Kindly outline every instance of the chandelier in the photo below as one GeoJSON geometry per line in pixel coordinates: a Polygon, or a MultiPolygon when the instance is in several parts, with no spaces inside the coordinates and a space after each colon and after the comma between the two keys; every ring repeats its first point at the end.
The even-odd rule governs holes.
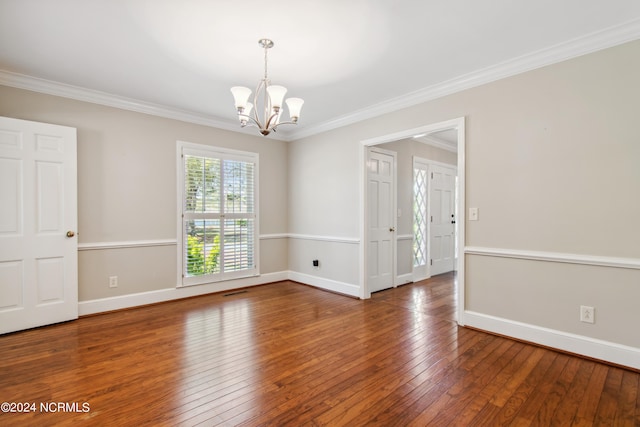
{"type": "Polygon", "coordinates": [[[284,101],[287,105],[289,111],[290,121],[281,122],[282,108],[284,97],[287,91],[286,87],[275,85],[271,85],[267,72],[267,51],[274,46],[273,41],[268,39],[260,39],[258,42],[260,46],[264,48],[264,77],[257,86],[253,99],[253,104],[248,101],[252,92],[249,88],[238,86],[231,88],[241,127],[250,126],[256,126],[262,135],[267,136],[271,131],[275,131],[277,127],[283,124],[296,124],[300,116],[300,112],[304,101],[299,98],[289,98],[284,101]]]}

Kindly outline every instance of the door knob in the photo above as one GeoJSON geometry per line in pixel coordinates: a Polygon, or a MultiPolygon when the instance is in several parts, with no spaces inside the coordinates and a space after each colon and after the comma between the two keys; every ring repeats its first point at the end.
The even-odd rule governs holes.
{"type": "Polygon", "coordinates": [[[390,233],[391,232],[394,232],[396,230],[394,229],[396,228],[393,227],[389,228],[390,233]]]}
{"type": "Polygon", "coordinates": [[[66,236],[69,238],[71,238],[75,236],[75,232],[73,231],[67,231],[66,236]]]}

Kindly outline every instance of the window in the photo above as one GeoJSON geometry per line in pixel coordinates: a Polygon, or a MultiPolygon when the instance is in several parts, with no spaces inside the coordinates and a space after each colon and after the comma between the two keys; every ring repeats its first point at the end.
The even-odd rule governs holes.
{"type": "Polygon", "coordinates": [[[414,232],[413,245],[414,261],[413,263],[414,267],[426,265],[427,261],[427,246],[426,242],[427,226],[426,218],[427,212],[427,170],[422,166],[414,167],[414,198],[413,209],[414,219],[413,224],[414,232]]]}
{"type": "Polygon", "coordinates": [[[249,153],[179,142],[178,146],[180,170],[179,197],[180,208],[179,217],[179,245],[181,277],[180,285],[188,285],[212,282],[250,276],[258,274],[257,255],[257,185],[258,154],[249,153]]]}

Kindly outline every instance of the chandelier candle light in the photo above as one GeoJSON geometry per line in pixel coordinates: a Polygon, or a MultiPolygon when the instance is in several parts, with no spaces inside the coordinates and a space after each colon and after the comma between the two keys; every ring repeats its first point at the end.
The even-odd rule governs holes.
{"type": "Polygon", "coordinates": [[[304,101],[299,98],[289,98],[285,100],[289,111],[290,121],[286,122],[281,122],[280,117],[282,113],[282,104],[287,90],[284,86],[271,85],[267,72],[267,51],[274,46],[273,40],[265,39],[260,39],[258,43],[264,50],[264,77],[259,83],[254,94],[253,103],[248,102],[250,96],[252,92],[249,88],[238,86],[231,88],[239,118],[241,127],[250,126],[254,126],[258,127],[261,134],[265,136],[278,127],[283,124],[296,124],[300,116],[300,112],[304,101]],[[263,111],[262,119],[259,114],[259,103],[261,103],[263,111]]]}

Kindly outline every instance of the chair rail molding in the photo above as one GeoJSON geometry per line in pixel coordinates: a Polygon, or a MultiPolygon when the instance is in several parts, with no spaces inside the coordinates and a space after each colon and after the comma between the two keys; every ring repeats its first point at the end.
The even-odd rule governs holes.
{"type": "Polygon", "coordinates": [[[464,250],[465,255],[476,255],[539,261],[553,262],[596,266],[632,269],[640,269],[640,259],[591,255],[525,250],[498,248],[467,246],[464,250]]]}

